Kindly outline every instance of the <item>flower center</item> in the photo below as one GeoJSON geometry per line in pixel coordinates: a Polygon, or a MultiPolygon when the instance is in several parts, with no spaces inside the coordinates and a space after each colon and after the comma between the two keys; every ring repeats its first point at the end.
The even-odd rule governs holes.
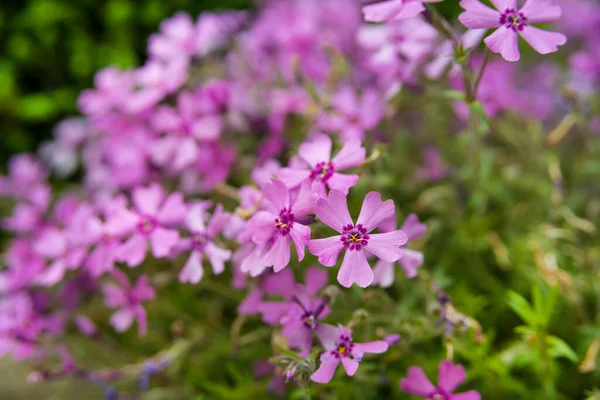
{"type": "Polygon", "coordinates": [[[334,350],[331,350],[330,354],[338,358],[350,357],[354,346],[349,336],[342,335],[339,339],[334,350]]]}
{"type": "Polygon", "coordinates": [[[327,162],[323,161],[318,163],[315,168],[311,172],[309,178],[311,180],[315,180],[325,182],[333,175],[334,171],[334,167],[332,162],[327,162]]]}
{"type": "Polygon", "coordinates": [[[310,329],[315,329],[317,325],[317,320],[315,316],[312,312],[308,311],[303,315],[302,320],[305,326],[310,329]]]}
{"type": "Polygon", "coordinates": [[[279,213],[279,217],[275,219],[275,225],[279,232],[281,236],[288,235],[293,226],[295,218],[292,210],[287,208],[283,208],[279,213]]]}
{"type": "Polygon", "coordinates": [[[138,228],[139,232],[145,235],[147,235],[151,233],[156,227],[157,226],[157,222],[155,218],[151,216],[143,216],[140,220],[138,224],[138,228]]]}
{"type": "Polygon", "coordinates": [[[355,225],[349,224],[343,227],[341,240],[345,247],[351,250],[361,250],[363,246],[368,245],[369,236],[365,228],[361,224],[355,225]]]}
{"type": "Polygon", "coordinates": [[[501,15],[499,21],[501,25],[505,25],[506,27],[511,29],[516,32],[517,31],[522,31],[527,24],[527,17],[522,13],[515,10],[516,9],[506,9],[501,15]]]}
{"type": "Polygon", "coordinates": [[[195,233],[193,236],[193,245],[194,249],[200,251],[204,249],[209,240],[207,235],[204,233],[195,233]]]}

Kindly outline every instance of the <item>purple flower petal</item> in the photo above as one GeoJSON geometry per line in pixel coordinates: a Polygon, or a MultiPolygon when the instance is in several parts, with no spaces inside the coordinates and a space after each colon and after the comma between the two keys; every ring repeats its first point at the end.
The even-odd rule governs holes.
{"type": "Polygon", "coordinates": [[[364,353],[371,353],[378,354],[386,352],[390,346],[386,341],[381,340],[375,341],[363,343],[354,343],[353,353],[352,353],[354,357],[359,359],[363,357],[364,353]]]}
{"type": "Polygon", "coordinates": [[[358,368],[359,364],[356,360],[347,357],[343,357],[341,361],[344,368],[348,376],[353,376],[356,372],[358,368]]]}
{"type": "Polygon", "coordinates": [[[362,10],[365,20],[369,22],[384,22],[389,20],[395,17],[402,9],[404,7],[403,0],[392,0],[368,5],[363,7],[362,10]]]}
{"type": "Polygon", "coordinates": [[[500,27],[500,12],[484,5],[478,0],[461,0],[460,5],[465,11],[459,17],[460,22],[470,29],[485,29],[500,27]]]}
{"type": "Polygon", "coordinates": [[[319,262],[323,265],[329,267],[334,266],[337,262],[338,257],[340,252],[343,250],[344,246],[341,240],[341,236],[340,235],[322,239],[316,239],[310,240],[308,246],[310,253],[318,257],[319,262]]]}
{"type": "Polygon", "coordinates": [[[203,277],[202,256],[201,252],[193,251],[190,255],[186,263],[183,268],[180,272],[178,277],[181,283],[188,283],[195,284],[199,282],[203,277]]]}
{"type": "Polygon", "coordinates": [[[558,46],[564,45],[567,40],[566,36],[560,33],[542,30],[531,26],[525,26],[521,32],[520,30],[520,34],[539,54],[546,54],[558,51],[558,46]]]}
{"type": "Polygon", "coordinates": [[[331,381],[339,363],[339,359],[331,357],[332,358],[327,358],[323,359],[319,367],[310,377],[312,381],[319,383],[327,383],[331,381]]]}
{"type": "Polygon", "coordinates": [[[346,195],[348,194],[350,188],[354,186],[359,180],[359,175],[351,175],[343,174],[335,172],[327,182],[326,182],[330,189],[334,190],[338,190],[342,192],[346,195]]]}
{"type": "Polygon", "coordinates": [[[298,261],[303,261],[305,251],[304,250],[309,243],[311,231],[311,228],[307,226],[298,223],[294,223],[293,227],[290,231],[290,235],[296,249],[298,257],[298,261]]]}
{"type": "Polygon", "coordinates": [[[132,237],[118,247],[115,253],[117,260],[124,262],[131,267],[135,267],[141,264],[145,260],[148,245],[147,240],[142,234],[134,234],[132,237]]]}
{"type": "Polygon", "coordinates": [[[507,9],[516,9],[517,5],[517,0],[490,0],[497,10],[503,11],[507,9]]]}
{"type": "Polygon", "coordinates": [[[366,149],[361,146],[361,142],[357,140],[347,140],[344,145],[337,155],[333,158],[332,162],[336,170],[339,171],[349,168],[355,167],[361,164],[364,160],[366,156],[366,149]]]}
{"type": "Polygon", "coordinates": [[[438,387],[448,393],[453,392],[466,378],[466,374],[464,368],[460,365],[455,365],[449,360],[445,360],[439,364],[438,371],[438,387]]]}
{"type": "Polygon", "coordinates": [[[346,195],[342,192],[338,190],[331,190],[327,199],[319,199],[317,202],[317,206],[316,213],[318,218],[324,223],[340,233],[342,233],[344,225],[352,224],[352,220],[348,208],[346,200],[346,195]]]}
{"type": "Polygon", "coordinates": [[[389,287],[393,284],[395,275],[393,263],[388,263],[380,259],[376,264],[373,270],[374,272],[374,281],[373,283],[383,288],[389,287]]]}
{"type": "MultiPolygon", "coordinates": [[[[553,0],[527,0],[524,5],[519,11],[525,15],[529,24],[534,23],[547,23],[555,21],[561,17],[562,13],[561,7],[553,4],[553,0]]],[[[515,6],[511,7],[515,9],[515,6]]]]}
{"type": "Polygon", "coordinates": [[[273,180],[269,183],[262,185],[261,190],[264,196],[274,207],[274,212],[278,213],[282,209],[288,207],[290,203],[289,192],[287,186],[282,182],[278,180],[273,180]]]}
{"type": "Polygon", "coordinates": [[[417,271],[419,267],[423,264],[424,260],[424,256],[422,252],[404,248],[402,257],[399,261],[406,274],[407,278],[413,278],[417,276],[417,271]]]}
{"type": "Polygon", "coordinates": [[[365,229],[369,232],[378,227],[381,223],[395,215],[395,206],[393,200],[388,200],[384,202],[381,201],[381,194],[378,192],[369,192],[365,198],[357,221],[357,225],[362,224],[365,229]]]}
{"type": "Polygon", "coordinates": [[[354,283],[361,287],[365,288],[372,284],[374,278],[374,274],[369,264],[363,251],[360,250],[356,251],[348,250],[345,255],[337,277],[339,283],[345,287],[350,287],[354,283]]]}
{"type": "Polygon", "coordinates": [[[328,162],[330,159],[332,144],[330,137],[324,134],[317,134],[308,142],[302,143],[299,148],[298,154],[310,167],[315,168],[319,162],[328,162]]]}
{"type": "Polygon", "coordinates": [[[152,232],[149,237],[153,256],[157,258],[162,258],[168,256],[175,245],[176,245],[180,238],[179,232],[175,230],[169,229],[164,228],[159,226],[155,228],[152,232]]]}
{"type": "Polygon", "coordinates": [[[273,266],[273,270],[277,273],[283,269],[289,264],[290,260],[290,236],[277,236],[271,248],[267,252],[264,257],[263,260],[266,266],[273,266]]]}
{"type": "Polygon", "coordinates": [[[481,400],[481,395],[476,391],[472,390],[464,393],[454,394],[449,397],[449,400],[481,400]]]}
{"type": "Polygon", "coordinates": [[[520,55],[518,47],[518,37],[516,32],[506,26],[502,26],[493,33],[484,40],[484,41],[492,52],[501,54],[505,60],[513,62],[520,60],[520,55]]]}
{"type": "Polygon", "coordinates": [[[311,184],[309,180],[302,181],[302,183],[297,197],[291,207],[292,211],[296,218],[303,216],[310,213],[313,213],[316,207],[317,196],[313,192],[311,188],[311,184]]]}
{"type": "Polygon", "coordinates": [[[403,251],[399,248],[405,244],[406,244],[407,240],[406,234],[400,230],[378,234],[370,234],[368,242],[364,249],[385,261],[390,263],[396,261],[402,257],[403,251]]]}
{"type": "Polygon", "coordinates": [[[421,396],[426,397],[436,392],[436,388],[429,380],[422,369],[419,367],[410,367],[408,371],[407,377],[401,380],[400,385],[401,389],[405,392],[421,396]]]}
{"type": "Polygon", "coordinates": [[[136,208],[140,213],[152,216],[155,216],[164,197],[164,193],[158,184],[153,184],[145,188],[143,187],[139,187],[133,190],[132,197],[133,202],[136,208]]]}
{"type": "Polygon", "coordinates": [[[306,274],[305,285],[307,293],[311,297],[315,296],[327,285],[329,278],[327,271],[324,270],[315,266],[310,266],[306,274]]]}
{"type": "Polygon", "coordinates": [[[164,224],[176,224],[182,222],[186,216],[187,208],[184,201],[183,195],[180,193],[173,193],[166,199],[158,213],[157,217],[158,221],[164,224]]]}

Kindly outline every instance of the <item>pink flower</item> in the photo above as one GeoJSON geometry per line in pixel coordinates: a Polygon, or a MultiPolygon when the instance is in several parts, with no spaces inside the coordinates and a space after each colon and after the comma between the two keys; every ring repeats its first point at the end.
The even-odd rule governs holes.
{"type": "Polygon", "coordinates": [[[115,269],[111,272],[115,279],[119,282],[120,286],[113,284],[105,284],[102,289],[104,294],[106,306],[112,309],[118,309],[111,317],[110,321],[114,328],[119,332],[124,332],[130,327],[135,319],[138,325],[138,331],[140,336],[145,335],[147,330],[146,312],[141,303],[152,300],[155,296],[155,291],[149,283],[147,276],[143,274],[132,287],[126,275],[122,272],[115,269]]]}
{"type": "Polygon", "coordinates": [[[444,178],[448,172],[448,168],[443,161],[439,149],[432,145],[425,147],[422,153],[424,162],[420,167],[418,167],[415,173],[415,178],[418,180],[438,181],[444,178]]]}
{"type": "Polygon", "coordinates": [[[207,225],[205,222],[205,205],[199,204],[190,208],[186,218],[186,225],[192,235],[191,237],[186,239],[182,245],[182,248],[191,249],[190,255],[184,267],[179,274],[179,278],[180,282],[198,283],[201,279],[203,275],[203,269],[202,264],[203,256],[208,259],[215,274],[221,274],[224,270],[224,263],[231,258],[231,251],[220,248],[213,242],[216,235],[223,230],[224,226],[228,223],[229,217],[223,213],[222,205],[218,204],[214,213],[207,225]]]}
{"type": "MultiPolygon", "coordinates": [[[[404,248],[402,257],[399,262],[408,278],[414,278],[417,274],[417,270],[423,263],[424,257],[422,252],[404,248]]],[[[394,264],[379,260],[374,269],[374,283],[382,287],[390,287],[394,281],[394,264]]],[[[406,219],[400,230],[406,233],[408,239],[407,243],[420,237],[426,232],[426,225],[422,224],[415,214],[410,214],[406,219]]],[[[383,231],[396,229],[396,221],[393,217],[386,226],[387,229],[379,228],[383,231]]]]}
{"type": "Polygon", "coordinates": [[[365,353],[384,353],[389,347],[387,342],[382,340],[363,343],[353,343],[351,336],[351,332],[348,328],[341,326],[337,328],[330,326],[330,329],[324,330],[319,336],[326,351],[320,357],[321,363],[319,367],[311,376],[311,380],[320,383],[326,383],[330,382],[340,362],[348,375],[353,376],[358,369],[359,363],[362,359],[365,353]]]}
{"type": "Polygon", "coordinates": [[[278,291],[282,293],[285,301],[261,301],[257,308],[262,315],[264,321],[270,324],[283,324],[281,332],[288,340],[288,345],[299,350],[302,357],[309,356],[313,340],[313,331],[319,334],[326,325],[318,321],[330,313],[326,298],[314,298],[328,282],[328,274],[323,270],[313,266],[308,269],[304,286],[295,282],[291,273],[282,276],[283,272],[266,278],[263,287],[270,292],[274,292],[273,287],[277,287],[278,291]]]}
{"type": "Polygon", "coordinates": [[[168,106],[158,106],[151,118],[152,124],[155,130],[166,135],[154,141],[150,147],[150,153],[153,161],[159,165],[167,167],[175,171],[179,171],[197,161],[201,146],[206,142],[217,140],[223,128],[223,122],[221,116],[210,113],[199,103],[201,91],[195,93],[183,92],[178,96],[176,109],[168,106]]]}
{"type": "Polygon", "coordinates": [[[405,392],[421,396],[429,400],[435,400],[439,399],[448,400],[481,400],[480,394],[475,390],[457,394],[452,393],[466,378],[465,370],[462,366],[453,364],[450,360],[443,360],[439,366],[439,375],[437,388],[430,382],[421,368],[416,366],[409,368],[407,377],[401,380],[400,385],[401,389],[405,392]]]}
{"type": "Polygon", "coordinates": [[[466,11],[459,16],[459,20],[470,29],[480,29],[499,28],[484,40],[491,51],[499,53],[508,61],[516,61],[520,59],[520,55],[518,47],[518,33],[539,53],[546,54],[557,51],[559,46],[564,45],[567,40],[566,36],[560,33],[544,31],[530,25],[534,23],[546,23],[554,21],[560,18],[562,12],[559,6],[552,5],[552,0],[527,0],[522,8],[517,11],[517,0],[491,0],[497,10],[487,7],[478,0],[463,0],[459,3],[466,11]]]}
{"type": "Polygon", "coordinates": [[[252,241],[259,245],[267,245],[262,260],[265,266],[273,266],[274,272],[279,272],[289,264],[290,258],[290,240],[295,244],[299,261],[303,260],[305,246],[309,243],[311,229],[302,223],[299,218],[313,212],[315,205],[315,197],[310,188],[310,184],[307,180],[302,184],[295,200],[291,202],[289,188],[281,181],[272,179],[272,183],[264,184],[261,189],[266,201],[267,210],[257,212],[249,222],[249,227],[252,231],[252,241]]]}
{"type": "Polygon", "coordinates": [[[421,13],[426,9],[423,3],[439,2],[443,0],[390,0],[364,6],[362,10],[365,20],[369,22],[378,22],[395,21],[413,17],[421,13]]]}
{"type": "Polygon", "coordinates": [[[340,251],[346,250],[342,264],[338,273],[338,282],[345,287],[349,287],[354,283],[363,288],[373,284],[374,274],[366,258],[366,253],[372,254],[386,262],[391,263],[401,258],[403,253],[400,247],[408,241],[407,234],[400,230],[377,234],[368,234],[383,222],[393,217],[395,212],[393,200],[382,202],[380,192],[371,192],[366,195],[358,218],[355,225],[348,211],[346,197],[341,191],[331,190],[328,199],[318,199],[316,213],[321,221],[341,234],[330,238],[310,240],[309,251],[318,257],[320,263],[326,266],[332,266],[336,264],[340,251]]]}
{"type": "Polygon", "coordinates": [[[359,175],[348,175],[339,173],[338,171],[358,166],[365,160],[366,150],[361,146],[360,141],[353,139],[346,141],[343,147],[335,157],[331,159],[332,142],[329,136],[322,134],[317,134],[312,141],[304,142],[299,149],[299,155],[306,164],[300,167],[292,167],[282,168],[278,174],[281,180],[290,188],[297,188],[306,178],[312,182],[312,191],[318,193],[320,197],[326,197],[325,187],[340,190],[346,195],[350,187],[354,186],[359,179],[359,175]]]}
{"type": "Polygon", "coordinates": [[[164,191],[157,183],[149,186],[135,188],[132,193],[132,198],[135,209],[131,211],[124,207],[114,209],[108,219],[106,228],[108,235],[118,235],[131,234],[130,238],[120,246],[117,252],[117,259],[127,263],[131,268],[140,265],[146,257],[147,246],[149,242],[154,257],[161,258],[168,256],[173,248],[178,242],[180,238],[179,232],[169,227],[181,223],[185,217],[186,207],[181,193],[174,193],[165,199],[164,191]]]}
{"type": "Polygon", "coordinates": [[[22,292],[18,292],[13,295],[3,295],[0,299],[0,358],[9,352],[15,360],[19,360],[31,357],[36,351],[38,347],[37,338],[44,329],[44,321],[36,314],[34,302],[31,297],[22,292]]]}
{"type": "Polygon", "coordinates": [[[384,114],[384,107],[379,93],[372,89],[368,89],[363,92],[361,96],[357,95],[356,90],[349,86],[344,86],[335,94],[332,100],[332,105],[335,112],[329,115],[325,114],[320,117],[319,122],[319,126],[326,131],[338,131],[343,140],[362,140],[366,131],[373,129],[378,125],[384,114]]]}

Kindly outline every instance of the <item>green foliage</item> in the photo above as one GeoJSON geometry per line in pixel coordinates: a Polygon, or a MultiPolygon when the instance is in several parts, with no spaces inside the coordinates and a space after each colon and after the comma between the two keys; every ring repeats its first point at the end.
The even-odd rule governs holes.
{"type": "Polygon", "coordinates": [[[76,98],[82,89],[91,87],[94,73],[106,66],[132,67],[138,65],[145,59],[147,38],[152,33],[157,31],[160,21],[178,11],[186,11],[195,16],[205,10],[247,7],[251,2],[247,0],[151,0],[140,2],[133,0],[109,0],[105,1],[83,0],[74,2],[67,0],[30,0],[26,1],[8,1],[0,3],[0,158],[4,160],[11,154],[24,151],[33,151],[38,143],[50,136],[53,125],[63,118],[76,113],[76,98]]]}

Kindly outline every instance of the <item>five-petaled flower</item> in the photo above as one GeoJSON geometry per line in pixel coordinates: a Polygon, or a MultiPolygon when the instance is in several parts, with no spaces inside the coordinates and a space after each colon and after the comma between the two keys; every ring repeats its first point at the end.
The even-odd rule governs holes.
{"type": "Polygon", "coordinates": [[[152,300],[155,296],[155,292],[153,288],[150,284],[146,275],[141,275],[134,286],[131,285],[126,275],[117,269],[113,269],[111,273],[116,280],[120,283],[120,286],[113,284],[105,284],[102,289],[104,294],[106,306],[113,309],[118,309],[110,318],[111,323],[117,331],[122,332],[126,331],[132,324],[135,318],[138,325],[138,331],[140,336],[145,335],[147,330],[146,312],[141,303],[152,300]]]}
{"type": "Polygon", "coordinates": [[[314,211],[316,197],[310,187],[310,182],[306,181],[302,184],[295,200],[291,201],[289,188],[281,181],[273,179],[271,182],[263,185],[261,190],[265,199],[266,211],[258,211],[247,224],[252,233],[252,241],[259,245],[267,245],[263,254],[262,263],[265,267],[272,266],[275,272],[279,272],[289,264],[290,258],[290,240],[295,244],[299,262],[303,260],[305,247],[309,242],[311,230],[300,218],[314,211]]]}
{"type": "Polygon", "coordinates": [[[310,240],[309,245],[309,251],[318,257],[320,263],[326,266],[332,266],[336,264],[340,252],[345,249],[345,255],[337,277],[339,282],[342,286],[349,287],[354,283],[361,287],[366,287],[372,284],[374,278],[374,274],[366,258],[366,251],[389,263],[396,261],[402,257],[402,251],[400,247],[407,243],[408,237],[403,231],[399,230],[378,234],[369,234],[382,223],[395,215],[395,207],[392,200],[381,202],[381,195],[377,192],[369,192],[365,198],[358,218],[355,225],[349,213],[345,195],[341,191],[331,190],[328,199],[318,199],[316,212],[317,216],[321,221],[341,234],[329,238],[310,240]]]}
{"type": "Polygon", "coordinates": [[[560,7],[552,4],[552,0],[527,0],[522,8],[517,9],[517,0],[491,0],[497,10],[487,7],[478,0],[463,0],[459,3],[465,11],[459,16],[459,20],[467,27],[471,29],[481,29],[498,28],[484,41],[492,52],[499,53],[508,61],[516,61],[520,59],[520,55],[518,47],[518,35],[520,35],[539,53],[546,54],[557,51],[559,46],[564,45],[568,39],[561,33],[545,31],[534,27],[530,24],[551,22],[560,18],[562,12],[560,7]]]}
{"type": "Polygon", "coordinates": [[[300,158],[307,164],[310,169],[298,167],[292,167],[282,168],[278,173],[279,178],[291,188],[298,187],[306,178],[312,182],[312,190],[322,197],[326,196],[326,186],[332,189],[337,189],[347,194],[350,187],[354,186],[359,179],[358,175],[340,174],[339,171],[358,166],[365,160],[366,152],[359,140],[353,139],[347,140],[338,154],[331,160],[332,141],[328,135],[318,134],[312,140],[302,144],[299,149],[300,158]]]}
{"type": "Polygon", "coordinates": [[[311,380],[320,383],[326,383],[330,382],[340,362],[348,375],[353,376],[358,369],[359,363],[362,359],[365,353],[381,353],[386,352],[389,346],[387,342],[383,340],[361,343],[357,343],[353,342],[350,329],[342,326],[336,328],[328,325],[328,329],[322,329],[318,334],[324,348],[325,352],[321,354],[320,359],[321,363],[319,367],[311,376],[311,380]]]}
{"type": "Polygon", "coordinates": [[[482,396],[476,391],[472,390],[467,392],[456,394],[451,393],[467,378],[463,366],[453,364],[450,360],[444,360],[439,364],[438,381],[437,387],[431,383],[421,368],[416,366],[409,368],[407,377],[401,380],[400,385],[403,391],[423,397],[427,400],[480,400],[482,396]]]}

